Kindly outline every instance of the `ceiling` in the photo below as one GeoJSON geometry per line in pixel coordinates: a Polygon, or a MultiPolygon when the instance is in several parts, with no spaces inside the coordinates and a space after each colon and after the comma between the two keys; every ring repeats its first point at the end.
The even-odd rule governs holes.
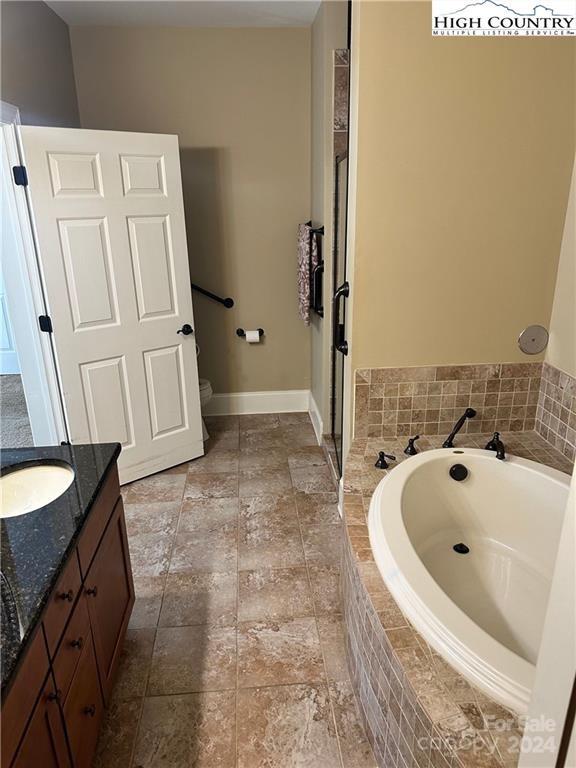
{"type": "Polygon", "coordinates": [[[48,0],[47,4],[70,26],[100,25],[123,26],[228,27],[294,27],[309,26],[313,21],[321,0],[48,0]]]}

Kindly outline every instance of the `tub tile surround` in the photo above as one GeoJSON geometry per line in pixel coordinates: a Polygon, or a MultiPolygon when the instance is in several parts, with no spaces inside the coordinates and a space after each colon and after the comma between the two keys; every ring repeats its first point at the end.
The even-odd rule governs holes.
{"type": "Polygon", "coordinates": [[[546,363],[526,363],[359,369],[355,375],[354,437],[387,438],[414,435],[448,435],[454,424],[466,407],[474,407],[478,415],[465,423],[462,432],[471,434],[494,432],[526,432],[534,429],[570,461],[574,461],[576,450],[576,379],[546,363]]]}
{"type": "MultiPolygon", "coordinates": [[[[401,452],[407,441],[402,435],[391,438],[356,438],[352,444],[344,475],[344,548],[341,583],[348,663],[365,730],[380,768],[512,768],[517,765],[522,728],[522,720],[477,690],[437,654],[408,622],[385,585],[373,557],[368,535],[367,516],[371,496],[380,480],[399,463],[410,459],[401,452]],[[383,449],[395,455],[397,460],[387,472],[374,467],[378,452],[383,449]]],[[[572,463],[535,431],[503,432],[502,438],[509,452],[570,472],[572,463]]],[[[484,447],[491,433],[460,434],[455,442],[461,447],[484,447]]],[[[422,437],[418,444],[421,451],[439,447],[444,439],[443,434],[422,437]]]]}
{"type": "Polygon", "coordinates": [[[540,434],[566,457],[573,461],[576,457],[576,379],[568,374],[544,362],[542,370],[542,377],[536,416],[536,430],[540,434]]]}
{"type": "Polygon", "coordinates": [[[122,488],[135,581],[136,602],[108,715],[98,747],[96,768],[292,768],[299,765],[315,768],[376,768],[375,758],[363,731],[347,668],[339,588],[342,530],[334,485],[328,485],[326,460],[316,443],[308,414],[211,417],[206,421],[211,435],[206,456],[122,488]]]}

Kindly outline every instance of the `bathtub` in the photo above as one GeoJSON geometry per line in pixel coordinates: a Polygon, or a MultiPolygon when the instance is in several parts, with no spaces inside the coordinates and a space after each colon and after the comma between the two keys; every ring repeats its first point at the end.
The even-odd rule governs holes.
{"type": "Polygon", "coordinates": [[[428,450],[403,462],[380,481],[371,500],[368,523],[372,550],[383,579],[404,614],[428,643],[472,684],[509,709],[524,715],[528,708],[562,522],[567,501],[570,476],[529,460],[511,456],[500,462],[493,453],[475,448],[428,450]],[[468,473],[464,480],[454,480],[449,473],[454,464],[462,464],[468,473]]]}

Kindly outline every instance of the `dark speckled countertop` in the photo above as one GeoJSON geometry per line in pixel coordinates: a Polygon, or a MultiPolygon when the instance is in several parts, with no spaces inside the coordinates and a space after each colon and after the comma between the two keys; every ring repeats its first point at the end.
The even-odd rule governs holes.
{"type": "Polygon", "coordinates": [[[2,623],[1,628],[1,676],[2,694],[5,695],[24,650],[42,614],[44,606],[74,546],[109,470],[120,454],[120,444],[71,445],[2,450],[0,457],[0,472],[4,473],[10,468],[23,463],[66,462],[75,470],[74,480],[68,489],[55,501],[30,513],[0,520],[1,586],[2,623]]]}

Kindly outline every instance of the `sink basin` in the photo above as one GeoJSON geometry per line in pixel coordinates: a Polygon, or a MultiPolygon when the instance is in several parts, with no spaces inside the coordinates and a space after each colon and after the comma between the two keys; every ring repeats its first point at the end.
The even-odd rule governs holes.
{"type": "Polygon", "coordinates": [[[14,517],[32,512],[46,505],[60,497],[69,487],[72,483],[75,475],[72,467],[65,463],[53,464],[39,464],[16,467],[0,477],[0,518],[14,517]]]}

